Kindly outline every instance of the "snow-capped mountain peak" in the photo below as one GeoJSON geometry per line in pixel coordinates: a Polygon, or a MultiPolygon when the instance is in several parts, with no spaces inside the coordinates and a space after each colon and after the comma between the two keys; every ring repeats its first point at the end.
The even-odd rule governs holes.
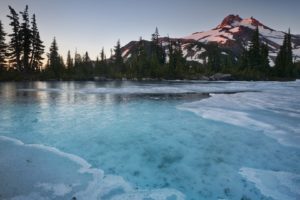
{"type": "MultiPolygon", "coordinates": [[[[285,32],[275,30],[265,25],[258,20],[253,17],[247,18],[242,18],[238,15],[231,14],[224,18],[220,24],[217,27],[207,31],[197,32],[185,37],[179,38],[173,38],[173,40],[180,40],[181,45],[184,56],[188,61],[194,61],[204,63],[206,54],[206,50],[205,47],[201,48],[196,48],[199,43],[206,45],[210,43],[217,43],[218,45],[225,53],[229,51],[238,58],[244,50],[244,49],[249,47],[254,31],[258,28],[260,36],[259,37],[261,43],[266,43],[269,48],[269,55],[270,65],[273,66],[276,57],[283,42],[285,32]]],[[[294,60],[299,62],[300,58],[300,35],[292,35],[292,43],[294,60]]],[[[131,49],[136,43],[130,43],[124,47],[124,52],[126,48],[127,49],[131,49]]],[[[168,44],[168,38],[159,38],[162,43],[168,44]]],[[[126,51],[125,59],[129,57],[131,51],[126,51]]]]}
{"type": "MultiPolygon", "coordinates": [[[[274,60],[277,55],[279,48],[282,44],[285,33],[281,31],[277,31],[265,25],[258,20],[253,17],[247,18],[242,18],[238,15],[233,15],[231,14],[224,18],[220,24],[215,28],[211,30],[202,32],[197,32],[183,38],[183,39],[192,40],[203,43],[216,43],[225,48],[230,49],[238,54],[242,51],[242,49],[248,46],[253,34],[255,29],[258,28],[261,42],[268,44],[270,53],[270,64],[274,66],[274,60]]],[[[300,51],[300,37],[296,35],[292,35],[292,43],[294,55],[294,60],[300,60],[299,49],[300,51]]]]}
{"type": "Polygon", "coordinates": [[[184,37],[184,39],[191,39],[206,43],[211,42],[216,42],[220,44],[225,44],[229,41],[234,41],[235,39],[235,35],[237,35],[242,32],[246,28],[254,30],[255,30],[257,26],[262,32],[267,32],[274,31],[274,30],[266,26],[256,19],[252,17],[243,19],[238,15],[233,15],[231,14],[224,18],[222,22],[215,28],[209,31],[202,32],[198,32],[194,33],[191,35],[184,37]]]}
{"type": "Polygon", "coordinates": [[[223,21],[215,28],[217,29],[222,28],[226,28],[234,26],[236,24],[240,23],[243,19],[238,15],[231,15],[233,14],[229,15],[223,19],[223,21]]]}

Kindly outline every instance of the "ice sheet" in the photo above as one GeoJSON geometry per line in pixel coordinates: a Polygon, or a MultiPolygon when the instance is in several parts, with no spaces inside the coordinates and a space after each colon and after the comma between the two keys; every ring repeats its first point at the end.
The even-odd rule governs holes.
{"type": "Polygon", "coordinates": [[[137,190],[130,184],[125,181],[122,177],[104,174],[102,170],[93,168],[83,159],[77,156],[63,152],[55,148],[49,147],[43,145],[29,144],[25,144],[18,140],[8,137],[0,136],[0,164],[1,168],[0,173],[1,177],[0,186],[0,190],[1,198],[7,200],[21,200],[44,199],[70,199],[74,197],[78,199],[87,199],[91,200],[95,199],[139,199],[150,198],[164,200],[173,197],[179,200],[184,199],[184,195],[180,192],[173,189],[166,188],[155,190],[137,190]],[[12,184],[8,188],[2,184],[12,184]]]}

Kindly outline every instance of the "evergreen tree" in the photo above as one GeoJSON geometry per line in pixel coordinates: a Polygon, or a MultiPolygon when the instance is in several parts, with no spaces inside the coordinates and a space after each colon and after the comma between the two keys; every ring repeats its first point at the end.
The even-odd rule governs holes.
{"type": "Polygon", "coordinates": [[[83,62],[86,63],[90,63],[91,60],[89,56],[88,52],[86,52],[83,57],[83,62]]]}
{"type": "Polygon", "coordinates": [[[104,49],[103,47],[100,54],[101,62],[105,62],[106,58],[104,50],[104,49]]]}
{"type": "Polygon", "coordinates": [[[155,56],[159,63],[160,64],[165,64],[165,60],[166,56],[164,49],[162,46],[162,45],[159,41],[159,35],[160,37],[158,29],[156,26],[155,32],[152,35],[151,46],[152,56],[155,56]]]}
{"type": "Polygon", "coordinates": [[[91,60],[87,51],[83,56],[82,59],[83,57],[82,73],[83,71],[84,77],[85,78],[90,78],[91,75],[92,77],[93,69],[93,68],[91,60]]]}
{"type": "Polygon", "coordinates": [[[21,43],[23,56],[22,54],[22,62],[25,72],[29,72],[30,71],[29,60],[32,50],[31,46],[32,44],[32,32],[31,32],[29,19],[28,12],[28,5],[26,5],[25,10],[22,12],[19,13],[22,15],[23,23],[21,24],[20,31],[21,43]]]}
{"type": "Polygon", "coordinates": [[[99,58],[100,57],[96,56],[96,66],[98,66],[100,62],[99,63],[99,58]]]}
{"type": "Polygon", "coordinates": [[[221,53],[219,48],[217,44],[216,43],[212,43],[207,46],[208,60],[208,62],[207,63],[210,68],[211,69],[215,72],[219,72],[221,68],[221,61],[220,56],[221,58],[221,53]]]}
{"type": "Polygon", "coordinates": [[[107,75],[108,73],[106,63],[107,65],[106,58],[105,52],[103,47],[100,53],[100,61],[97,62],[96,66],[96,70],[97,74],[103,76],[103,75],[107,75]]]}
{"type": "Polygon", "coordinates": [[[76,52],[78,51],[76,50],[75,52],[74,65],[77,69],[82,63],[82,59],[80,54],[76,52]]]}
{"type": "Polygon", "coordinates": [[[123,64],[123,59],[121,49],[120,40],[118,40],[116,45],[114,49],[114,54],[115,52],[114,56],[116,65],[117,64],[123,64]]]}
{"type": "Polygon", "coordinates": [[[269,52],[268,45],[266,44],[262,44],[260,47],[260,53],[261,61],[261,65],[262,71],[267,72],[270,66],[269,63],[269,52]]]}
{"type": "Polygon", "coordinates": [[[67,69],[70,70],[73,68],[73,59],[71,58],[70,49],[67,54],[67,69]]]}
{"type": "Polygon", "coordinates": [[[290,77],[293,77],[295,75],[293,63],[293,55],[292,51],[291,36],[290,29],[289,29],[287,34],[286,53],[286,75],[290,77]]]}
{"type": "Polygon", "coordinates": [[[257,26],[256,29],[252,37],[252,38],[249,50],[249,63],[250,67],[259,67],[261,64],[260,46],[259,39],[259,31],[257,26]]]}
{"type": "Polygon", "coordinates": [[[286,57],[286,39],[287,39],[285,35],[283,42],[282,46],[281,46],[275,61],[275,65],[276,71],[278,76],[284,76],[285,69],[286,57]]]}
{"type": "Polygon", "coordinates": [[[17,12],[10,6],[9,5],[10,15],[7,15],[7,16],[10,20],[11,21],[9,25],[12,27],[12,32],[13,33],[9,34],[10,38],[9,47],[8,45],[9,55],[9,62],[13,64],[13,68],[14,66],[17,70],[22,71],[23,69],[22,65],[21,64],[21,59],[22,47],[20,31],[19,17],[17,12]]]}
{"type": "Polygon", "coordinates": [[[170,41],[170,38],[169,41],[169,49],[168,47],[169,55],[169,70],[168,70],[170,78],[183,78],[185,64],[185,60],[183,57],[182,51],[181,49],[181,45],[179,41],[170,41]]]}
{"type": "Polygon", "coordinates": [[[147,77],[151,76],[150,75],[150,71],[148,63],[149,63],[147,56],[147,55],[145,47],[145,41],[140,37],[138,45],[137,54],[137,64],[136,62],[137,67],[135,67],[136,71],[136,74],[138,78],[147,77]]]}
{"type": "Polygon", "coordinates": [[[286,43],[287,47],[287,64],[289,65],[293,64],[293,55],[292,51],[291,36],[290,29],[288,30],[287,39],[287,45],[286,43]]]}
{"type": "Polygon", "coordinates": [[[159,41],[159,32],[157,26],[155,30],[155,31],[152,35],[152,42],[156,45],[158,45],[159,41]]]}
{"type": "Polygon", "coordinates": [[[4,70],[6,63],[6,59],[5,61],[6,57],[7,51],[7,46],[5,42],[5,38],[6,34],[4,31],[1,20],[0,23],[0,72],[4,70]]]}
{"type": "Polygon", "coordinates": [[[290,29],[289,32],[286,34],[285,34],[282,46],[281,46],[275,61],[275,66],[277,74],[277,76],[282,77],[291,77],[295,75],[295,73],[293,67],[292,49],[291,42],[291,38],[290,29]]]}
{"type": "Polygon", "coordinates": [[[162,46],[159,41],[159,34],[157,26],[155,30],[156,31],[152,34],[151,45],[151,49],[150,66],[151,68],[150,73],[153,78],[157,78],[157,77],[161,76],[161,74],[162,68],[165,63],[165,59],[166,57],[165,52],[162,46]]]}
{"type": "Polygon", "coordinates": [[[58,48],[55,36],[52,43],[51,42],[49,57],[49,69],[53,74],[55,78],[60,79],[62,74],[61,74],[63,69],[62,60],[58,52],[58,48]]]}
{"type": "Polygon", "coordinates": [[[123,59],[122,54],[120,42],[120,40],[118,40],[116,45],[114,49],[114,58],[115,68],[113,73],[115,73],[112,75],[116,75],[120,73],[120,72],[125,73],[126,69],[125,68],[123,59]]]}
{"type": "Polygon", "coordinates": [[[40,38],[39,32],[37,27],[35,14],[33,14],[32,19],[32,52],[31,56],[30,65],[31,70],[35,71],[39,69],[42,64],[43,57],[45,45],[44,47],[43,43],[40,38]]]}

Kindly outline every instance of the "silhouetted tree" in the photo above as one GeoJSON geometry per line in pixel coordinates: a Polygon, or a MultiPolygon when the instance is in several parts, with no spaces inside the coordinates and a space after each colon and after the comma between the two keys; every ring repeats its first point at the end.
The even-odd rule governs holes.
{"type": "Polygon", "coordinates": [[[277,74],[280,77],[290,77],[294,76],[292,53],[291,38],[290,29],[287,34],[285,34],[282,46],[281,46],[275,61],[275,66],[277,74]]]}
{"type": "Polygon", "coordinates": [[[166,55],[161,43],[159,41],[159,34],[157,26],[155,30],[156,31],[152,34],[151,45],[151,54],[150,58],[151,76],[154,77],[158,77],[161,75],[162,67],[165,63],[165,61],[166,55]]]}
{"type": "Polygon", "coordinates": [[[64,68],[63,64],[62,59],[58,52],[58,48],[55,36],[52,43],[51,42],[49,57],[49,65],[48,67],[49,69],[53,74],[56,79],[60,79],[62,75],[63,68],[64,68]]]}
{"type": "Polygon", "coordinates": [[[145,46],[145,42],[141,37],[138,44],[137,55],[137,61],[136,65],[138,65],[135,67],[137,72],[136,73],[139,79],[140,78],[145,77],[149,77],[150,73],[149,68],[149,62],[146,51],[145,46]]]}
{"type": "Polygon", "coordinates": [[[106,58],[104,50],[104,48],[102,48],[100,55],[101,61],[104,62],[105,62],[106,58]]]}
{"type": "Polygon", "coordinates": [[[88,52],[86,52],[83,57],[83,62],[86,63],[90,63],[91,60],[89,56],[88,52]]]}
{"type": "Polygon", "coordinates": [[[124,61],[122,55],[121,47],[120,42],[120,40],[118,40],[116,45],[114,49],[114,62],[115,66],[113,72],[114,70],[113,74],[116,75],[121,73],[125,73],[126,70],[124,65],[124,61]]]}
{"type": "Polygon", "coordinates": [[[22,71],[23,69],[21,62],[22,44],[21,39],[19,19],[18,13],[10,6],[9,5],[10,15],[7,15],[7,16],[10,20],[11,21],[9,25],[12,27],[12,32],[13,33],[9,34],[10,38],[9,47],[8,45],[9,55],[9,62],[13,64],[13,65],[17,70],[22,71]]]}
{"type": "Polygon", "coordinates": [[[5,44],[5,39],[6,33],[4,31],[1,20],[0,22],[0,73],[4,70],[6,63],[7,47],[6,42],[5,44]]]}
{"type": "Polygon", "coordinates": [[[184,74],[185,66],[185,60],[183,57],[182,51],[181,49],[181,45],[179,41],[170,41],[169,39],[169,71],[169,76],[172,78],[182,78],[184,74]]]}
{"type": "Polygon", "coordinates": [[[39,70],[42,65],[42,61],[44,58],[42,57],[44,53],[44,50],[45,46],[43,45],[43,41],[41,40],[39,32],[37,27],[35,14],[33,14],[32,19],[32,51],[30,63],[30,68],[34,71],[39,70]]]}
{"type": "Polygon", "coordinates": [[[70,49],[67,54],[67,69],[70,70],[73,68],[73,60],[71,56],[70,49]]]}
{"type": "Polygon", "coordinates": [[[260,49],[260,53],[261,61],[260,66],[261,64],[262,71],[267,73],[267,71],[268,71],[270,67],[269,62],[269,52],[268,45],[266,44],[261,44],[260,49]]]}
{"type": "MultiPolygon", "coordinates": [[[[108,73],[107,64],[105,52],[103,47],[100,53],[100,61],[99,59],[96,63],[96,68],[95,70],[97,74],[103,76],[103,75],[107,75],[108,73]]],[[[98,57],[97,58],[98,60],[98,57]]]]}
{"type": "Polygon", "coordinates": [[[93,65],[89,56],[88,52],[87,52],[83,55],[82,59],[83,57],[82,61],[83,59],[82,67],[82,71],[85,78],[91,78],[93,73],[93,65]]]}
{"type": "Polygon", "coordinates": [[[120,41],[121,40],[118,40],[116,45],[114,49],[114,54],[115,52],[114,56],[116,65],[117,64],[123,64],[123,59],[121,50],[120,41]]]}
{"type": "Polygon", "coordinates": [[[286,75],[290,77],[294,77],[295,75],[294,67],[293,62],[293,56],[291,40],[291,35],[290,30],[289,28],[287,35],[286,53],[286,75]]]}
{"type": "Polygon", "coordinates": [[[156,26],[155,32],[152,35],[151,44],[151,48],[153,56],[156,56],[158,60],[159,64],[165,64],[165,60],[166,56],[164,49],[162,46],[162,43],[159,42],[159,35],[160,37],[158,29],[156,26]]]}
{"type": "Polygon", "coordinates": [[[249,63],[250,67],[259,67],[261,64],[260,45],[259,38],[259,30],[257,26],[254,33],[255,34],[253,34],[249,49],[249,63]]]}
{"type": "Polygon", "coordinates": [[[74,61],[74,66],[77,68],[81,65],[82,61],[81,55],[78,53],[77,54],[77,50],[76,49],[75,54],[74,58],[75,56],[74,61]]]}
{"type": "Polygon", "coordinates": [[[31,32],[29,19],[28,12],[28,6],[27,4],[23,12],[19,12],[22,16],[23,21],[20,27],[20,32],[22,51],[22,61],[25,72],[29,73],[28,72],[30,71],[29,60],[31,54],[32,48],[32,32],[31,32]]]}

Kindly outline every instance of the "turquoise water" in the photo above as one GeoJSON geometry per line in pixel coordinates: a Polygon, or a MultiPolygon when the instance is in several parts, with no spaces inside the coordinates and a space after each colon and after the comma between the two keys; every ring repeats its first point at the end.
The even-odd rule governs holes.
{"type": "Polygon", "coordinates": [[[0,178],[0,199],[71,199],[75,197],[79,199],[185,199],[189,200],[214,199],[278,199],[295,200],[300,198],[300,82],[178,82],[173,82],[43,82],[23,83],[0,83],[0,178]],[[201,93],[210,93],[209,98],[201,93]]]}

